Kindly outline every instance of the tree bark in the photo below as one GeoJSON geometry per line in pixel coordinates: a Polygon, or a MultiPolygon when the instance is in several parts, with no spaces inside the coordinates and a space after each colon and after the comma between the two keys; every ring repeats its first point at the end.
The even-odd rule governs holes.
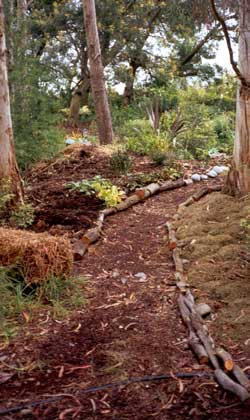
{"type": "Polygon", "coordinates": [[[23,202],[23,192],[22,183],[16,160],[15,153],[10,106],[10,102],[8,82],[7,63],[6,41],[5,34],[4,21],[3,0],[0,0],[0,183],[10,182],[10,186],[15,195],[17,200],[23,202]]]}
{"type": "Polygon", "coordinates": [[[79,120],[80,110],[82,106],[87,105],[88,105],[88,100],[90,88],[90,82],[89,77],[85,79],[80,81],[71,98],[69,114],[69,124],[74,127],[77,127],[79,120]]]}
{"type": "Polygon", "coordinates": [[[102,144],[107,144],[112,143],[113,135],[112,123],[105,84],[103,67],[101,53],[99,38],[96,19],[95,0],[83,0],[84,18],[87,42],[89,63],[90,65],[90,73],[91,87],[94,103],[96,115],[97,125],[101,145],[102,144]]]}
{"type": "Polygon", "coordinates": [[[250,5],[249,0],[242,0],[240,1],[239,50],[239,57],[238,68],[240,75],[238,83],[236,122],[236,131],[232,168],[228,176],[225,188],[226,192],[243,195],[250,193],[250,5]]]}
{"type": "Polygon", "coordinates": [[[140,66],[135,63],[131,63],[128,72],[127,79],[124,90],[123,97],[123,102],[124,106],[126,106],[130,105],[133,99],[134,93],[134,86],[135,78],[137,70],[139,67],[140,66]]]}

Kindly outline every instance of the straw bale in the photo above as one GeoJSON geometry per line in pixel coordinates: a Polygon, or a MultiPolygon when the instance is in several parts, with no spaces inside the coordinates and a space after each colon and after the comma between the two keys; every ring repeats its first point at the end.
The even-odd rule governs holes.
{"type": "Polygon", "coordinates": [[[72,267],[73,259],[72,249],[69,241],[62,237],[55,237],[45,233],[38,234],[21,230],[0,228],[0,265],[6,267],[11,266],[15,268],[24,280],[28,283],[40,283],[47,280],[50,276],[65,277],[69,275],[72,267]]]}

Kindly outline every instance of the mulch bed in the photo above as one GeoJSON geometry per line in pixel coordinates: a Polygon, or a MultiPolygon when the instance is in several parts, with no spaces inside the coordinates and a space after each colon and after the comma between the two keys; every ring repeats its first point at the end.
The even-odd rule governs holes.
{"type": "MultiPolygon", "coordinates": [[[[107,218],[102,239],[95,246],[91,246],[83,260],[75,264],[75,272],[85,276],[88,280],[83,292],[88,304],[64,320],[54,320],[49,311],[36,311],[29,321],[20,319],[21,327],[19,333],[7,348],[0,350],[0,368],[13,376],[0,386],[0,407],[9,407],[50,397],[54,395],[67,394],[64,399],[38,407],[31,407],[4,415],[3,419],[39,419],[43,420],[96,419],[142,420],[155,418],[160,420],[189,418],[206,419],[249,419],[250,402],[242,404],[234,397],[223,392],[211,378],[176,379],[173,374],[180,372],[210,371],[209,367],[201,368],[187,347],[187,334],[177,308],[172,254],[168,247],[165,223],[176,211],[176,207],[195,191],[200,188],[200,184],[157,195],[125,212],[107,218]],[[85,395],[81,391],[92,386],[122,381],[128,378],[162,374],[172,372],[173,377],[168,381],[140,383],[108,389],[85,395]],[[142,277],[135,277],[139,273],[145,273],[142,277]]],[[[105,177],[110,177],[107,156],[97,155],[96,151],[89,155],[83,154],[82,160],[71,158],[42,164],[27,175],[30,185],[28,192],[30,199],[37,207],[35,230],[48,230],[52,233],[73,232],[90,227],[102,205],[95,199],[76,193],[68,195],[65,183],[100,174],[105,177]]],[[[144,159],[136,158],[135,171],[146,172],[152,170],[152,165],[144,159]]],[[[242,349],[236,346],[230,350],[236,358],[242,349]]],[[[244,366],[250,363],[250,358],[247,354],[244,359],[244,366]]],[[[219,182],[213,179],[209,185],[219,182]]]]}

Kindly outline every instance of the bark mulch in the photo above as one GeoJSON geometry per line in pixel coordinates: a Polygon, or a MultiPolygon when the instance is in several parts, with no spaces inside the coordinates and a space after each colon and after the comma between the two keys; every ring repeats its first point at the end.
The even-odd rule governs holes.
{"type": "MultiPolygon", "coordinates": [[[[26,368],[24,373],[17,370],[13,378],[0,386],[1,392],[1,407],[12,407],[21,403],[45,399],[55,395],[68,394],[63,399],[45,404],[41,407],[28,408],[2,417],[6,419],[96,419],[130,420],[161,419],[249,419],[250,402],[241,403],[232,395],[224,393],[210,377],[183,379],[174,376],[180,372],[210,372],[209,367],[200,367],[187,347],[187,332],[181,321],[176,302],[176,291],[174,285],[174,269],[171,253],[167,245],[166,221],[175,213],[177,206],[196,190],[200,188],[199,184],[155,196],[125,212],[114,215],[107,220],[102,238],[75,267],[76,273],[83,275],[88,279],[85,292],[88,303],[86,307],[73,314],[71,318],[59,322],[41,314],[35,325],[31,323],[29,334],[22,337],[22,351],[17,341],[0,353],[0,357],[6,357],[5,364],[18,364],[24,355],[30,355],[29,365],[39,361],[40,371],[26,368]],[[159,375],[171,372],[172,378],[167,380],[143,382],[110,388],[84,395],[81,390],[94,386],[122,381],[132,377],[141,377],[147,375],[159,375]]],[[[244,359],[244,365],[250,364],[250,359],[244,359]]]]}

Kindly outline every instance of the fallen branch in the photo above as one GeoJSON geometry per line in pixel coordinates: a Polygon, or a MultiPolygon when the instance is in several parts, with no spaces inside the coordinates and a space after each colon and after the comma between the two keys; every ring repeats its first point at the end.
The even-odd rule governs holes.
{"type": "Polygon", "coordinates": [[[249,398],[250,398],[250,395],[248,391],[242,386],[233,381],[232,379],[227,376],[225,372],[224,372],[219,368],[215,370],[214,374],[217,381],[222,387],[222,388],[231,392],[238,396],[242,402],[249,398]]]}
{"type": "Polygon", "coordinates": [[[215,353],[218,357],[223,363],[224,369],[227,371],[232,371],[234,367],[234,363],[232,357],[227,351],[222,348],[218,347],[220,348],[216,348],[215,353]]]}

